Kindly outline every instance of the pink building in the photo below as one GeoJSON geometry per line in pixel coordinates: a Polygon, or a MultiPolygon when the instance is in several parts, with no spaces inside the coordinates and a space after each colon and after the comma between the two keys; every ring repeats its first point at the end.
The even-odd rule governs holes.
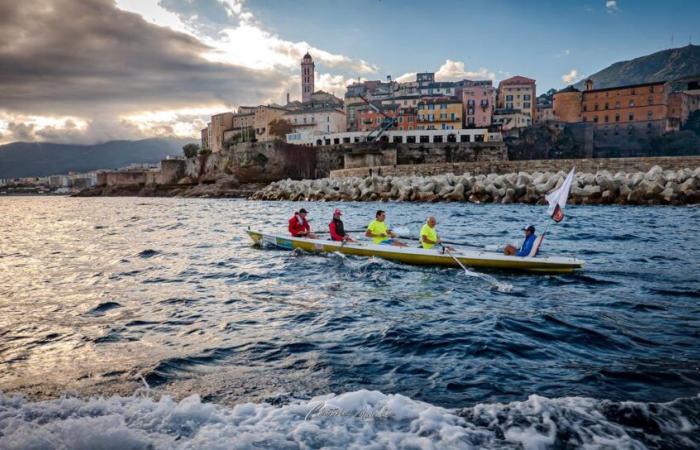
{"type": "Polygon", "coordinates": [[[462,91],[462,99],[464,111],[464,125],[468,128],[472,127],[481,128],[490,126],[492,123],[492,117],[495,109],[496,91],[492,86],[484,85],[476,85],[472,86],[465,86],[462,91]]]}

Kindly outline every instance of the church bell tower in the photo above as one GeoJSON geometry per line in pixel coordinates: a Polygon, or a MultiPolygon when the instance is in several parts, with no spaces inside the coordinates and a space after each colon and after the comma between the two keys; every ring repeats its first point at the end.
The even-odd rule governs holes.
{"type": "Polygon", "coordinates": [[[314,91],[314,75],[315,65],[311,56],[308,52],[304,56],[301,63],[301,76],[302,98],[302,102],[307,102],[311,100],[311,95],[314,91]]]}

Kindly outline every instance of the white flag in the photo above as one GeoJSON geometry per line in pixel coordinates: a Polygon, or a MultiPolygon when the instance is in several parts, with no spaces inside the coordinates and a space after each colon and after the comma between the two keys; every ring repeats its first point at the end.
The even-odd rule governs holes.
{"type": "Polygon", "coordinates": [[[564,217],[563,210],[566,204],[575,173],[575,166],[567,176],[562,185],[554,191],[546,195],[546,199],[549,204],[548,213],[556,222],[560,222],[564,217]]]}

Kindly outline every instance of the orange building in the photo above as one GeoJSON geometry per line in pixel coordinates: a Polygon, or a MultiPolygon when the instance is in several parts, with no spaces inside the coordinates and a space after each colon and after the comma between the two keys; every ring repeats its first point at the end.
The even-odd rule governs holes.
{"type": "Polygon", "coordinates": [[[593,80],[586,80],[586,90],[582,92],[570,86],[554,94],[554,114],[557,120],[568,123],[585,122],[603,126],[608,125],[615,125],[622,126],[630,124],[651,123],[660,123],[662,129],[666,131],[679,128],[680,119],[677,124],[670,118],[675,117],[682,119],[683,113],[687,110],[683,106],[681,98],[671,93],[671,85],[666,82],[657,82],[599,89],[593,89],[593,80]]]}
{"type": "Polygon", "coordinates": [[[581,121],[602,124],[618,124],[622,125],[634,122],[641,122],[668,120],[668,98],[670,89],[666,82],[657,82],[611,88],[585,90],[582,94],[581,111],[581,121]]]}

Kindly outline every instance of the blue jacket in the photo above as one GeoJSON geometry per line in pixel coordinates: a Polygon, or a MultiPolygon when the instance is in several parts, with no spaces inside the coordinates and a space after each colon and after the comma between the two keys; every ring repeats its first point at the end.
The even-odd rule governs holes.
{"type": "Polygon", "coordinates": [[[529,236],[525,238],[524,242],[521,248],[516,254],[516,256],[523,257],[528,256],[530,253],[532,249],[534,243],[536,239],[536,235],[534,233],[529,236]]]}

